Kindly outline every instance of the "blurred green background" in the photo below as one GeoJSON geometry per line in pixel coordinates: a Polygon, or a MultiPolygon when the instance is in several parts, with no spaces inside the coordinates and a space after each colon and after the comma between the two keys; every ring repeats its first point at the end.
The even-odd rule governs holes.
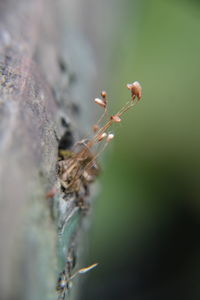
{"type": "MultiPolygon", "coordinates": [[[[95,206],[95,212],[90,236],[91,240],[88,262],[98,261],[100,266],[89,274],[80,299],[200,299],[199,279],[200,267],[199,219],[200,213],[199,199],[200,195],[199,173],[200,169],[200,140],[199,136],[200,122],[200,83],[200,1],[181,0],[126,0],[113,2],[112,17],[116,24],[106,48],[102,46],[102,52],[107,54],[106,67],[109,72],[101,86],[107,90],[110,100],[111,109],[115,111],[125,103],[129,97],[129,91],[125,88],[126,84],[138,80],[143,86],[143,98],[139,104],[125,115],[121,124],[115,127],[115,140],[105,156],[101,181],[101,192],[95,206]]],[[[105,25],[109,26],[109,14],[101,17],[105,25]]],[[[97,27],[102,25],[97,23],[97,27]]]]}

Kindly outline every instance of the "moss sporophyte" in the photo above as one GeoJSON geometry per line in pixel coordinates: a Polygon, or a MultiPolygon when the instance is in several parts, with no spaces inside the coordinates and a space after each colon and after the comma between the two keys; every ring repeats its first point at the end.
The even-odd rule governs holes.
{"type": "MultiPolygon", "coordinates": [[[[137,81],[127,85],[127,87],[131,93],[131,98],[117,113],[113,115],[109,115],[107,104],[107,93],[103,90],[100,98],[95,98],[94,102],[98,105],[104,110],[99,120],[93,126],[94,136],[90,139],[85,139],[76,143],[72,151],[60,150],[59,155],[60,155],[60,159],[58,163],[59,167],[59,179],[62,187],[66,194],[70,193],[76,193],[83,192],[88,193],[88,185],[93,182],[99,173],[99,168],[97,163],[97,159],[100,154],[104,151],[107,146],[114,137],[113,133],[109,131],[110,128],[113,123],[120,123],[122,115],[138,103],[141,98],[142,94],[142,89],[140,83],[137,81]],[[97,144],[100,144],[100,148],[96,153],[94,149],[97,144]]],[[[82,200],[79,204],[84,208],[84,204],[82,200]]]]}

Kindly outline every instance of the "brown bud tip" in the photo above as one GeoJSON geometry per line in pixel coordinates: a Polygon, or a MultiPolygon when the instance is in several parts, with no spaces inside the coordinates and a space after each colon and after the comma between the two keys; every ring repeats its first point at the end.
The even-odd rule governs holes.
{"type": "Polygon", "coordinates": [[[107,95],[106,91],[102,91],[101,94],[102,98],[105,99],[106,99],[107,95]]]}
{"type": "Polygon", "coordinates": [[[121,122],[121,120],[119,116],[117,115],[113,115],[112,117],[111,115],[111,120],[112,120],[117,123],[121,122]]]}
{"type": "Polygon", "coordinates": [[[104,108],[106,107],[106,104],[102,99],[96,98],[94,99],[95,103],[104,108]]]}
{"type": "Polygon", "coordinates": [[[131,92],[132,99],[134,100],[136,96],[138,99],[139,100],[140,100],[142,96],[142,88],[139,82],[137,81],[134,82],[130,84],[127,84],[127,87],[131,92]]]}
{"type": "Polygon", "coordinates": [[[98,131],[100,128],[96,123],[95,126],[94,124],[92,128],[94,133],[98,131]]]}
{"type": "Polygon", "coordinates": [[[98,138],[98,140],[99,142],[103,140],[107,135],[108,134],[104,132],[104,133],[101,134],[98,138]]]}

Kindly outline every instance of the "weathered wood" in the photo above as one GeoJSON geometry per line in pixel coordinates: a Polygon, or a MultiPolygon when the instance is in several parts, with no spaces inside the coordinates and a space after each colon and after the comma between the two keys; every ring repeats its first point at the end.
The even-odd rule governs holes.
{"type": "MultiPolygon", "coordinates": [[[[45,199],[46,192],[56,184],[56,166],[58,151],[58,141],[66,132],[70,130],[68,125],[70,118],[77,123],[77,111],[74,107],[69,93],[75,77],[73,70],[67,67],[67,55],[64,55],[66,44],[63,46],[58,34],[59,26],[56,22],[58,9],[62,10],[63,2],[59,8],[54,1],[40,0],[8,0],[0,2],[0,158],[0,276],[0,287],[1,299],[56,299],[58,296],[55,288],[58,274],[68,267],[69,273],[74,265],[73,261],[76,242],[75,237],[81,215],[76,207],[74,198],[68,201],[63,200],[59,192],[51,199],[45,199]]],[[[77,91],[81,88],[77,85],[77,91]]],[[[76,131],[72,133],[76,137],[76,131]]]]}

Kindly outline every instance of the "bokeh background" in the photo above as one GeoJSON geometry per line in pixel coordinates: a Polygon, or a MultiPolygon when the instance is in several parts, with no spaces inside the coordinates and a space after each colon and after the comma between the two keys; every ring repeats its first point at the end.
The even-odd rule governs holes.
{"type": "Polygon", "coordinates": [[[95,88],[95,92],[105,88],[109,95],[111,110],[115,111],[125,103],[129,96],[126,83],[139,80],[143,88],[143,98],[139,104],[125,115],[121,124],[114,129],[115,139],[113,144],[104,156],[103,169],[101,177],[101,192],[96,202],[87,255],[88,262],[99,261],[99,267],[88,274],[81,291],[80,300],[101,299],[132,299],[136,300],[177,299],[200,300],[200,249],[199,228],[200,206],[199,202],[200,192],[199,176],[200,166],[200,140],[199,136],[200,122],[200,2],[196,0],[154,0],[92,1],[86,0],[85,5],[86,20],[81,19],[82,29],[92,46],[99,62],[99,86],[95,88]]]}

